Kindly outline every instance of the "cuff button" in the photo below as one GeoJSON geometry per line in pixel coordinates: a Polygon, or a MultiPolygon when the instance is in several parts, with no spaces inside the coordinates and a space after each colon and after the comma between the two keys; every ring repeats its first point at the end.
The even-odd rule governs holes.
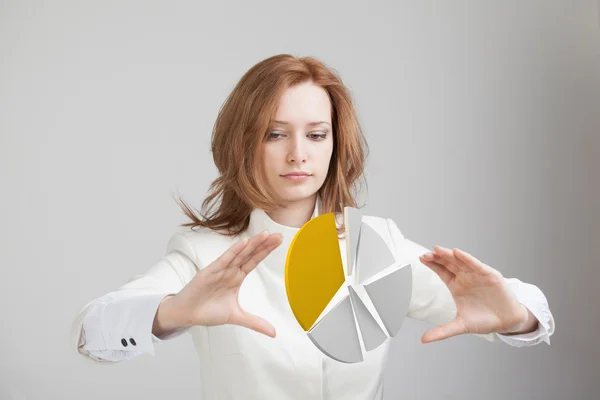
{"type": "Polygon", "coordinates": [[[129,339],[129,340],[132,345],[135,346],[136,346],[136,343],[134,339],[132,338],[129,339]]]}
{"type": "Polygon", "coordinates": [[[121,342],[124,347],[127,347],[128,345],[128,344],[125,338],[121,339],[121,342]]]}

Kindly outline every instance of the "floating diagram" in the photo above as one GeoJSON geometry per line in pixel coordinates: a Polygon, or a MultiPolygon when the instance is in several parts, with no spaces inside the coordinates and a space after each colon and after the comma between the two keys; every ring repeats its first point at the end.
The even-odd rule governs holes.
{"type": "Polygon", "coordinates": [[[346,236],[346,266],[343,265],[334,213],[317,216],[306,223],[297,233],[289,247],[285,269],[285,283],[289,303],[295,317],[310,339],[324,354],[340,362],[353,363],[364,361],[364,353],[379,347],[389,337],[396,336],[406,316],[412,291],[412,271],[410,263],[399,266],[385,241],[375,229],[363,221],[362,213],[357,208],[345,207],[343,216],[346,236]],[[341,300],[333,304],[332,300],[341,296],[341,300]]]}

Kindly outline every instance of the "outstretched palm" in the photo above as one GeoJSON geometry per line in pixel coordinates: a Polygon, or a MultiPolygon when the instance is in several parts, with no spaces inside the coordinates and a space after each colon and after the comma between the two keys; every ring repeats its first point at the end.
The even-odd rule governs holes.
{"type": "Polygon", "coordinates": [[[483,263],[471,255],[456,248],[452,250],[434,245],[434,252],[425,254],[420,257],[421,262],[431,268],[443,281],[447,286],[456,304],[457,312],[455,319],[446,324],[434,328],[428,331],[423,335],[422,342],[426,343],[466,333],[483,334],[494,332],[504,333],[517,331],[523,324],[527,317],[528,310],[521,305],[516,297],[511,291],[500,272],[483,263]]]}
{"type": "Polygon", "coordinates": [[[267,321],[260,317],[249,313],[242,309],[238,301],[238,296],[241,285],[248,274],[275,248],[281,244],[282,238],[280,234],[270,234],[263,232],[251,238],[241,240],[233,245],[216,260],[205,268],[201,269],[187,285],[173,298],[172,309],[177,309],[177,318],[181,325],[185,326],[202,325],[208,326],[212,325],[235,324],[249,328],[272,337],[275,337],[275,328],[267,321]]]}

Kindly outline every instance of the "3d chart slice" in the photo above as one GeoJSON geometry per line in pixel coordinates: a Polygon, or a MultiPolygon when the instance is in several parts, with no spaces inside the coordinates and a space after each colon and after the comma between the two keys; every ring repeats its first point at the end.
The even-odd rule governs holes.
{"type": "Polygon", "coordinates": [[[353,363],[362,361],[363,357],[355,322],[350,298],[347,296],[329,312],[308,332],[308,336],[319,349],[330,357],[339,361],[347,363],[353,363]]]}
{"type": "Polygon", "coordinates": [[[305,331],[309,330],[344,282],[345,277],[333,212],[313,218],[307,222],[297,233],[289,247],[286,261],[285,274],[285,281],[288,300],[295,317],[305,331]]]}
{"type": "Polygon", "coordinates": [[[365,289],[385,327],[389,335],[393,337],[397,334],[402,325],[408,310],[412,291],[412,269],[410,263],[364,286],[365,289]]]}
{"type": "Polygon", "coordinates": [[[356,258],[360,233],[362,214],[358,209],[351,207],[344,207],[344,224],[347,237],[346,241],[347,259],[347,275],[354,275],[356,258]]]}
{"type": "Polygon", "coordinates": [[[312,219],[299,229],[288,250],[285,271],[285,286],[290,307],[297,321],[317,348],[332,359],[347,363],[355,363],[364,360],[363,351],[368,352],[382,345],[388,337],[395,336],[402,325],[406,315],[412,292],[412,271],[410,263],[398,269],[394,256],[383,237],[370,225],[366,223],[360,210],[350,207],[344,207],[344,218],[346,237],[346,267],[344,271],[334,213],[323,214],[312,219]],[[346,275],[351,278],[347,282],[348,292],[345,296],[340,290],[346,281],[346,275]],[[332,300],[338,294],[344,296],[335,306],[332,300]],[[357,292],[353,285],[364,286],[364,291],[357,292]]]}
{"type": "Polygon", "coordinates": [[[365,348],[366,351],[370,351],[380,346],[387,338],[387,336],[378,324],[373,316],[355,291],[351,286],[348,286],[351,301],[356,317],[365,348]]]}
{"type": "Polygon", "coordinates": [[[360,242],[358,250],[356,270],[359,282],[362,283],[387,268],[393,266],[396,260],[385,242],[377,232],[370,226],[362,221],[360,233],[360,242]]]}

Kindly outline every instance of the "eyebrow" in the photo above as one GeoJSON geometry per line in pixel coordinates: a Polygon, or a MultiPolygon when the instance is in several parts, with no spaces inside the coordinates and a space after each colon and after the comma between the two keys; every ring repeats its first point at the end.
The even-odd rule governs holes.
{"type": "MultiPolygon", "coordinates": [[[[328,122],[324,121],[317,121],[315,122],[311,122],[306,125],[309,126],[314,126],[323,124],[332,125],[328,122]]],[[[284,125],[289,125],[289,122],[276,120],[271,120],[272,124],[273,123],[284,125]]]]}

